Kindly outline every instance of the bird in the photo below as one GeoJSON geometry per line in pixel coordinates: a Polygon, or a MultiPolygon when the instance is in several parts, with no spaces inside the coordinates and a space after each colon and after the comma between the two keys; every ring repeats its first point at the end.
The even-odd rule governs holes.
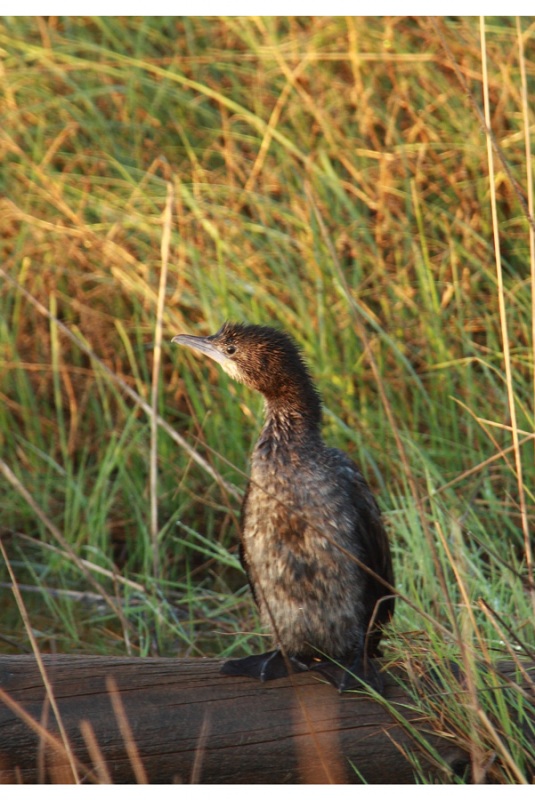
{"type": "Polygon", "coordinates": [[[321,433],[322,401],[302,352],[293,337],[284,331],[270,326],[226,321],[215,334],[203,337],[180,333],[171,340],[214,360],[231,378],[264,395],[264,425],[252,452],[249,477],[242,504],[240,519],[240,556],[263,624],[272,634],[274,650],[225,662],[221,671],[227,675],[249,676],[264,681],[284,677],[293,672],[318,670],[342,692],[366,685],[382,694],[383,679],[371,659],[382,655],[379,646],[385,625],[392,619],[395,603],[394,576],[389,542],[377,502],[359,468],[347,454],[326,444],[321,433]]]}

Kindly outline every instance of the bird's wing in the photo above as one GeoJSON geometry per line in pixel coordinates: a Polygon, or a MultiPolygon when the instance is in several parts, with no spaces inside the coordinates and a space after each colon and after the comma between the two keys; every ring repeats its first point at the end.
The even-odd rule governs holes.
{"type": "MultiPolygon", "coordinates": [[[[369,487],[355,464],[354,467],[354,490],[352,498],[356,513],[355,532],[362,554],[362,560],[375,574],[391,585],[395,584],[390,546],[387,533],[383,523],[378,505],[369,487]]],[[[373,655],[379,643],[382,626],[388,622],[394,613],[395,600],[390,589],[367,573],[367,584],[365,595],[369,620],[375,615],[373,628],[376,632],[370,636],[369,654],[373,655]],[[386,598],[379,603],[382,598],[386,598]]]]}

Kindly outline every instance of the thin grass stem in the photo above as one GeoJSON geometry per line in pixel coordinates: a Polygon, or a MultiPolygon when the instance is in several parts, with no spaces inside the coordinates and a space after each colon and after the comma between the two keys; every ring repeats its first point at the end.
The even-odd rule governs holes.
{"type": "Polygon", "coordinates": [[[512,368],[502,264],[500,249],[500,235],[496,196],[496,189],[494,169],[494,153],[492,140],[485,30],[485,18],[480,15],[480,30],[483,83],[484,110],[486,126],[487,152],[492,220],[495,256],[499,310],[508,400],[508,408],[511,421],[511,426],[521,520],[524,539],[526,561],[534,614],[535,617],[535,584],[533,584],[533,563],[524,487],[523,470],[519,441],[513,373],[512,368]]]}

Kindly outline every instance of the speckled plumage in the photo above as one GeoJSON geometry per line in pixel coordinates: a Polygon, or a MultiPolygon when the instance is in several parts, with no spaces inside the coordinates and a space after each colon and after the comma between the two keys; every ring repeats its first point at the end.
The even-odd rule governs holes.
{"type": "MultiPolygon", "coordinates": [[[[281,331],[262,326],[227,323],[211,337],[178,336],[173,340],[201,351],[218,361],[228,374],[264,395],[266,420],[252,456],[250,478],[242,506],[241,523],[241,555],[264,625],[272,631],[275,646],[286,656],[293,657],[299,668],[322,666],[321,654],[350,666],[353,671],[365,673],[364,640],[368,636],[367,656],[377,655],[383,625],[391,618],[395,603],[390,591],[363,570],[352,555],[390,584],[394,582],[388,541],[374,496],[354,462],[340,450],[327,447],[320,436],[321,402],[306,366],[293,339],[281,331]]],[[[240,663],[246,673],[266,679],[285,673],[279,665],[270,675],[271,653],[256,674],[256,656],[230,663],[229,673],[240,674],[240,663]]]]}

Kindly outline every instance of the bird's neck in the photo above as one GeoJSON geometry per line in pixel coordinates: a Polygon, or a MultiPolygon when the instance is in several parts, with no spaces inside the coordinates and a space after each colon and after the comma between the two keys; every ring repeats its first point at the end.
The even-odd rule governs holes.
{"type": "Polygon", "coordinates": [[[276,453],[320,445],[321,441],[320,427],[321,423],[321,401],[319,395],[311,384],[306,384],[289,387],[285,392],[272,396],[265,396],[265,423],[256,447],[272,458],[276,453]]]}

